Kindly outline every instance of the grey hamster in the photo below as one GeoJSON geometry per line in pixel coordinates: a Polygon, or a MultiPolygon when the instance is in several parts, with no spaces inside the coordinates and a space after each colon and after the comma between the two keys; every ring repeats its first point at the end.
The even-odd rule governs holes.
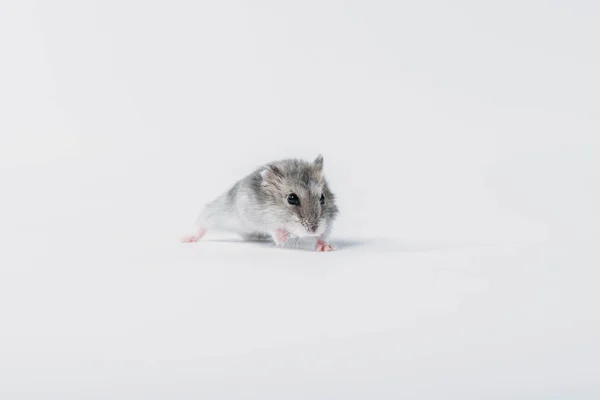
{"type": "Polygon", "coordinates": [[[332,226],[338,214],[335,195],[331,191],[323,172],[323,158],[320,154],[313,162],[296,159],[286,159],[265,164],[234,184],[228,191],[206,205],[196,222],[198,229],[197,234],[183,237],[182,242],[196,242],[209,230],[217,230],[235,232],[247,240],[271,238],[276,245],[281,246],[291,238],[312,237],[317,238],[315,251],[331,251],[335,248],[327,242],[332,226]]]}

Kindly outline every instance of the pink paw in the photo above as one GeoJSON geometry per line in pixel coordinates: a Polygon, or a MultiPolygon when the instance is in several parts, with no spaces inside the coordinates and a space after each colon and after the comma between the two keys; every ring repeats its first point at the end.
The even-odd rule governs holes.
{"type": "Polygon", "coordinates": [[[193,243],[199,241],[204,235],[206,231],[204,229],[200,229],[196,235],[188,235],[181,238],[181,242],[184,243],[193,243]]]}
{"type": "Polygon", "coordinates": [[[316,248],[315,248],[317,252],[328,252],[336,250],[334,249],[336,248],[332,245],[325,242],[321,240],[318,240],[316,244],[316,248]]]}
{"type": "Polygon", "coordinates": [[[290,233],[285,230],[280,228],[275,232],[274,239],[275,244],[279,246],[280,245],[284,244],[289,238],[289,234],[290,233]]]}

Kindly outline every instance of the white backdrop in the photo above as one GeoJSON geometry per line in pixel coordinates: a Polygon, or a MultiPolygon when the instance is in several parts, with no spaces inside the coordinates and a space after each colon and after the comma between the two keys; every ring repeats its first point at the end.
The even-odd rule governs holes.
{"type": "Polygon", "coordinates": [[[373,1],[4,1],[0,2],[0,177],[2,182],[0,282],[0,390],[3,398],[165,398],[327,398],[597,398],[600,392],[591,362],[600,355],[596,289],[600,214],[600,49],[600,6],[593,1],[415,2],[373,1]],[[176,240],[191,228],[202,206],[260,163],[286,157],[312,158],[324,154],[326,171],[341,210],[335,236],[342,250],[324,255],[236,243],[207,242],[182,248],[176,240]]]}

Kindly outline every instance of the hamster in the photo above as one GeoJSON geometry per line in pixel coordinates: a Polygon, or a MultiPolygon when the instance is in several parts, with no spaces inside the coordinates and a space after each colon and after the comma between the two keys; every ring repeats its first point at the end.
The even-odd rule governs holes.
{"type": "Polygon", "coordinates": [[[315,250],[321,252],[331,251],[335,249],[328,241],[332,225],[338,214],[335,195],[331,191],[323,173],[323,158],[320,154],[313,162],[296,159],[286,159],[265,164],[234,184],[228,191],[206,205],[196,221],[198,229],[196,234],[181,238],[182,242],[196,242],[202,238],[207,231],[213,229],[238,233],[246,240],[257,240],[272,239],[276,246],[282,246],[291,238],[316,237],[315,250]]]}

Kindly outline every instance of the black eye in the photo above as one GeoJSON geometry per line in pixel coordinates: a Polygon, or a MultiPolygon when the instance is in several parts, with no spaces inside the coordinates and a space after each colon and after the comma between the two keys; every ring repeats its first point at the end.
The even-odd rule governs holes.
{"type": "Polygon", "coordinates": [[[292,193],[288,195],[287,200],[289,204],[298,206],[299,204],[300,206],[300,200],[296,194],[294,193],[292,193]]]}
{"type": "Polygon", "coordinates": [[[323,193],[320,198],[320,204],[323,205],[324,205],[325,201],[325,197],[323,193]]]}

